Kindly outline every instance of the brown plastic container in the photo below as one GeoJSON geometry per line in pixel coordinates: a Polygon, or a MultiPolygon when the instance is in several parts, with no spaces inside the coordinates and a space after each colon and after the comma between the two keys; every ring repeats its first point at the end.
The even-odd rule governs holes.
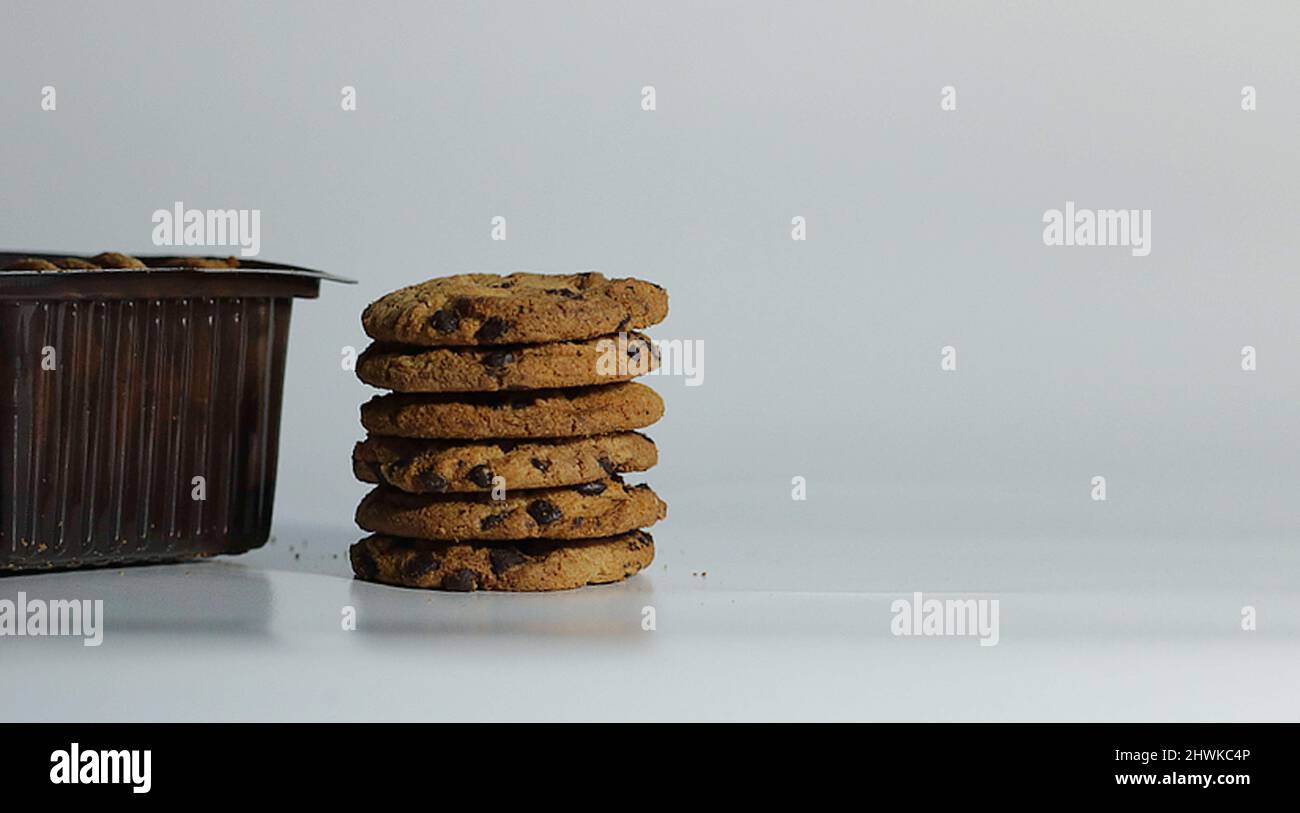
{"type": "MultiPolygon", "coordinates": [[[[275,485],[285,360],[293,298],[316,298],[321,280],[347,281],[314,270],[243,260],[239,269],[172,269],[41,272],[0,271],[0,572],[168,561],[224,553],[239,553],[265,544],[269,534],[275,485]]],[[[68,254],[0,254],[0,269],[19,257],[56,258],[68,254]]],[[[161,260],[141,257],[150,266],[161,260]]]]}

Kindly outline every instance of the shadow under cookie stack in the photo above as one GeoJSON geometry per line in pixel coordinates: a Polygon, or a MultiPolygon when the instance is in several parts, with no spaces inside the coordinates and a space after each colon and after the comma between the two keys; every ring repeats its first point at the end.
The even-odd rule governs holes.
{"type": "Polygon", "coordinates": [[[657,354],[649,338],[634,331],[660,322],[668,312],[667,292],[657,285],[636,279],[610,279],[592,272],[568,275],[470,274],[439,278],[393,292],[367,307],[361,322],[374,343],[358,358],[357,373],[362,382],[389,391],[362,405],[361,420],[369,435],[353,449],[353,471],[360,480],[377,484],[357,508],[357,525],[373,534],[351,546],[350,561],[357,578],[393,585],[444,590],[546,591],[620,581],[649,566],[654,554],[653,539],[644,529],[666,516],[666,506],[647,485],[627,485],[620,474],[647,470],[658,461],[655,443],[637,431],[660,419],[664,403],[653,389],[631,380],[656,368],[657,354]]]}

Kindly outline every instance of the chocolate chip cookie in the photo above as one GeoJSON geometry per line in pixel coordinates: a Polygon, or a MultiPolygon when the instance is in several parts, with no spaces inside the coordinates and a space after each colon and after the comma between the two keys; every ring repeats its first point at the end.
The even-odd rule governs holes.
{"type": "Polygon", "coordinates": [[[80,258],[72,257],[65,257],[53,261],[60,269],[71,270],[101,270],[99,266],[92,262],[80,258]]]}
{"type": "Polygon", "coordinates": [[[209,269],[231,269],[240,267],[239,259],[235,257],[218,258],[210,257],[176,257],[153,261],[153,267],[164,268],[209,269]]]}
{"type": "Polygon", "coordinates": [[[663,401],[653,389],[635,381],[608,385],[558,390],[538,390],[525,393],[477,394],[388,394],[376,396],[361,407],[361,423],[371,434],[402,437],[482,439],[487,438],[539,438],[584,436],[641,429],[657,421],[663,415],[663,401]]]}
{"type": "Polygon", "coordinates": [[[579,539],[619,534],[655,523],[666,516],[667,507],[647,485],[629,486],[616,477],[575,486],[527,491],[507,491],[504,499],[495,500],[489,495],[443,495],[413,494],[381,486],[369,492],[357,509],[356,522],[363,530],[412,538],[446,540],[579,539]]]}
{"type": "Polygon", "coordinates": [[[412,493],[482,492],[492,490],[498,476],[504,479],[507,489],[534,489],[587,483],[618,473],[649,470],[657,461],[657,448],[651,439],[635,431],[587,437],[517,442],[495,441],[451,443],[443,441],[372,436],[356,444],[353,451],[353,474],[362,482],[381,483],[412,493]]]}
{"type": "Polygon", "coordinates": [[[489,590],[498,591],[552,591],[620,581],[649,566],[655,554],[652,535],[638,530],[626,534],[572,542],[536,542],[484,544],[427,541],[372,535],[352,545],[349,554],[355,576],[363,580],[408,587],[457,591],[489,590]]]}
{"type": "Polygon", "coordinates": [[[483,392],[584,386],[620,382],[645,374],[658,367],[658,352],[647,336],[636,332],[579,341],[554,342],[537,345],[520,345],[486,349],[472,348],[423,348],[377,343],[367,348],[358,359],[356,373],[362,381],[372,386],[400,392],[483,392]]]}
{"type": "Polygon", "coordinates": [[[59,266],[47,260],[41,258],[27,257],[23,257],[8,263],[3,270],[26,271],[57,271],[61,270],[59,266]]]}
{"type": "Polygon", "coordinates": [[[102,268],[111,269],[129,269],[142,270],[148,268],[144,262],[132,256],[116,252],[104,252],[91,258],[91,262],[102,268]]]}
{"type": "Polygon", "coordinates": [[[596,272],[560,275],[530,273],[498,274],[465,274],[438,278],[395,291],[372,303],[363,313],[362,322],[367,335],[379,341],[427,346],[468,346],[539,343],[590,338],[653,325],[665,319],[668,309],[667,291],[657,285],[633,278],[609,279],[596,272]]]}

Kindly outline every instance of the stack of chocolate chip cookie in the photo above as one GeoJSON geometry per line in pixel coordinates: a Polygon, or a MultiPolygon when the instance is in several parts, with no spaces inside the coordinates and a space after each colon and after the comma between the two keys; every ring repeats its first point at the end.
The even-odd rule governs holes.
{"type": "Polygon", "coordinates": [[[651,388],[631,380],[656,368],[657,354],[649,338],[634,331],[665,319],[668,307],[666,290],[637,279],[608,279],[597,273],[554,275],[520,273],[508,275],[470,274],[439,278],[396,291],[369,305],[361,320],[373,343],[358,359],[357,372],[363,382],[392,392],[374,397],[360,411],[368,437],[353,449],[353,470],[360,480],[377,484],[357,509],[357,524],[372,535],[351,546],[352,570],[361,579],[406,586],[450,590],[553,591],[621,580],[648,566],[654,556],[653,539],[643,529],[666,516],[666,506],[647,485],[627,485],[619,475],[648,469],[658,461],[655,443],[637,431],[662,417],[663,401],[651,388]]]}

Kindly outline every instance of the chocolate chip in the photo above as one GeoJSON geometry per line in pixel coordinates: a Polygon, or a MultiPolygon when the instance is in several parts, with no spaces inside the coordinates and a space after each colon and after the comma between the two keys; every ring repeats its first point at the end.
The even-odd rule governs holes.
{"type": "Polygon", "coordinates": [[[482,488],[490,488],[493,484],[494,474],[488,466],[484,465],[478,465],[471,469],[467,475],[467,479],[476,485],[482,488]]]}
{"type": "Polygon", "coordinates": [[[591,496],[598,495],[604,492],[607,486],[603,481],[594,481],[576,486],[574,490],[580,494],[591,496]]]}
{"type": "Polygon", "coordinates": [[[403,577],[413,582],[434,574],[443,566],[441,558],[429,551],[415,551],[412,555],[406,558],[401,567],[403,577]]]}
{"type": "Polygon", "coordinates": [[[442,493],[448,490],[449,484],[446,478],[432,471],[427,471],[420,474],[416,478],[420,485],[430,492],[437,493],[442,493]]]}
{"type": "Polygon", "coordinates": [[[516,361],[515,355],[509,351],[495,351],[484,356],[481,363],[486,369],[495,371],[502,369],[516,361]]]}
{"type": "Polygon", "coordinates": [[[543,473],[547,472],[551,464],[549,460],[536,458],[532,458],[530,462],[534,468],[543,473]]]}
{"type": "Polygon", "coordinates": [[[477,575],[471,570],[467,568],[462,568],[444,576],[441,583],[442,589],[453,591],[467,592],[476,590],[478,586],[477,575]]]}
{"type": "Polygon", "coordinates": [[[501,318],[493,316],[484,321],[480,328],[475,334],[475,340],[482,343],[491,343],[499,339],[511,329],[512,325],[501,318]]]}
{"type": "Polygon", "coordinates": [[[607,475],[614,475],[617,471],[615,465],[606,457],[603,456],[598,458],[597,462],[607,475]]]}
{"type": "Polygon", "coordinates": [[[635,360],[639,360],[641,349],[640,343],[629,343],[627,350],[627,356],[635,360]]]}
{"type": "Polygon", "coordinates": [[[351,546],[350,557],[354,573],[361,580],[374,581],[377,576],[377,566],[367,546],[360,544],[351,546]]]}
{"type": "Polygon", "coordinates": [[[558,295],[570,299],[583,299],[582,295],[576,292],[566,288],[559,288],[555,289],[545,289],[545,293],[552,295],[558,295]]]}
{"type": "Polygon", "coordinates": [[[509,569],[529,561],[516,547],[492,548],[489,557],[493,574],[500,574],[509,569]]]}
{"type": "Polygon", "coordinates": [[[443,309],[438,309],[428,321],[431,326],[438,332],[444,334],[454,333],[459,328],[460,317],[454,311],[443,309]]]}
{"type": "Polygon", "coordinates": [[[630,316],[623,318],[619,323],[614,332],[621,332],[626,329],[630,322],[630,316]]]}
{"type": "Polygon", "coordinates": [[[550,502],[544,499],[538,499],[531,502],[527,507],[527,513],[540,525],[546,525],[558,521],[563,518],[562,511],[550,502]]]}
{"type": "Polygon", "coordinates": [[[510,515],[513,511],[507,511],[490,515],[483,518],[480,523],[481,530],[485,531],[493,529],[503,523],[510,515]]]}

